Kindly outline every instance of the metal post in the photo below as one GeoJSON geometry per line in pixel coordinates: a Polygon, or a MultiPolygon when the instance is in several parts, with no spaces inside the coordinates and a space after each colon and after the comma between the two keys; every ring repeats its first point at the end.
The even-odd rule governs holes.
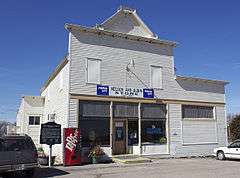
{"type": "Polygon", "coordinates": [[[49,169],[51,167],[51,163],[52,153],[52,145],[49,145],[49,169]]]}
{"type": "Polygon", "coordinates": [[[139,151],[139,155],[143,154],[142,153],[142,147],[141,143],[142,145],[141,140],[141,103],[138,103],[138,131],[139,129],[138,136],[138,140],[139,144],[138,142],[139,151]]]}

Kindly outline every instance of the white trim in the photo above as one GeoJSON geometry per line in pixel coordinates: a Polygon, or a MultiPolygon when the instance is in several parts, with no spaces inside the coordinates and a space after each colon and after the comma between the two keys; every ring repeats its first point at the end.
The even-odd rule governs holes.
{"type": "Polygon", "coordinates": [[[162,91],[163,87],[163,67],[158,65],[151,65],[150,63],[149,67],[150,65],[150,86],[149,84],[150,88],[157,89],[161,89],[162,91]],[[153,87],[152,80],[152,68],[159,68],[161,73],[161,77],[160,86],[158,87],[153,87]]]}
{"type": "Polygon", "coordinates": [[[72,42],[71,36],[72,38],[71,32],[69,32],[68,45],[68,53],[70,57],[71,53],[71,40],[72,42]]]}
{"type": "Polygon", "coordinates": [[[196,145],[207,145],[218,144],[218,142],[196,142],[194,143],[183,143],[183,146],[196,145]]]}
{"type": "Polygon", "coordinates": [[[100,59],[87,57],[85,61],[86,61],[85,68],[86,75],[85,76],[85,80],[86,84],[101,84],[101,66],[102,60],[100,59]],[[98,75],[99,79],[98,77],[99,81],[97,82],[89,82],[88,79],[88,62],[89,60],[94,61],[99,61],[100,62],[99,67],[99,77],[98,75]]]}

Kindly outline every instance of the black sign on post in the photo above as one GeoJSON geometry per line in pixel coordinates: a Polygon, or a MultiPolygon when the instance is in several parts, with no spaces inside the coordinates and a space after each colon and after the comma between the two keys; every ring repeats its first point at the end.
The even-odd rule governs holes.
{"type": "Polygon", "coordinates": [[[54,145],[55,144],[61,144],[61,125],[54,122],[47,122],[49,123],[41,124],[40,144],[54,145]]]}

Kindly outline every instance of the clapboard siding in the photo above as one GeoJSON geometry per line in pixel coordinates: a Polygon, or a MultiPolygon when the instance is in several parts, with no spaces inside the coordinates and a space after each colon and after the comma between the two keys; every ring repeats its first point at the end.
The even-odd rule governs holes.
{"type": "Polygon", "coordinates": [[[211,119],[205,120],[197,120],[191,119],[193,120],[183,120],[182,123],[182,131],[183,143],[186,144],[205,143],[217,143],[218,139],[217,138],[217,129],[216,120],[211,119]]]}
{"type": "MultiPolygon", "coordinates": [[[[61,70],[63,78],[63,86],[61,91],[60,82],[60,78],[61,74],[59,72],[56,76],[41,94],[41,96],[45,97],[45,103],[43,117],[44,122],[48,122],[48,115],[51,114],[56,114],[55,122],[61,124],[62,129],[67,127],[68,125],[68,121],[67,123],[68,118],[68,114],[69,108],[68,110],[69,104],[69,63],[67,63],[61,70]]],[[[55,156],[57,156],[57,162],[63,163],[62,162],[63,150],[63,146],[61,145],[54,145],[53,154],[55,156]]],[[[48,151],[48,147],[46,145],[42,145],[45,151],[48,151]]]]}
{"type": "Polygon", "coordinates": [[[163,66],[163,89],[159,90],[155,90],[155,93],[158,98],[165,99],[171,99],[195,101],[214,102],[225,102],[224,95],[224,86],[221,84],[204,83],[199,81],[176,81],[174,76],[172,47],[165,45],[152,44],[145,42],[136,41],[125,39],[94,34],[88,33],[81,33],[75,30],[71,30],[70,57],[70,93],[81,94],[96,95],[96,85],[86,83],[86,64],[87,58],[95,58],[101,60],[101,84],[121,87],[125,86],[132,87],[146,87],[133,76],[127,76],[127,83],[126,80],[126,67],[132,58],[135,62],[135,68],[131,68],[143,82],[150,88],[150,65],[163,66]]]}
{"type": "Polygon", "coordinates": [[[68,126],[69,124],[68,128],[69,127],[77,128],[78,126],[78,117],[79,119],[78,112],[78,100],[76,99],[70,99],[69,110],[69,115],[68,126]]]}
{"type": "Polygon", "coordinates": [[[125,15],[125,13],[119,13],[119,14],[112,22],[107,24],[108,25],[104,25],[104,29],[110,31],[115,31],[123,33],[129,34],[146,37],[151,37],[151,35],[145,31],[143,27],[138,24],[132,15],[125,15]]]}
{"type": "Polygon", "coordinates": [[[44,98],[37,96],[24,96],[22,99],[19,110],[17,114],[17,122],[16,124],[19,128],[18,132],[21,133],[23,133],[29,135],[33,140],[34,142],[38,147],[39,143],[39,135],[40,133],[38,128],[41,126],[33,126],[29,125],[29,116],[38,116],[40,117],[40,121],[42,124],[43,120],[43,112],[44,102],[44,98]]]}
{"type": "Polygon", "coordinates": [[[182,121],[181,104],[169,104],[169,120],[170,142],[170,154],[174,156],[191,156],[210,155],[213,153],[213,149],[217,147],[226,145],[227,143],[226,127],[225,106],[216,106],[216,124],[214,128],[215,121],[202,121],[201,125],[199,121],[182,121]],[[191,144],[184,145],[184,138],[191,142],[193,143],[191,144]],[[200,134],[198,138],[193,134],[197,132],[200,134]],[[189,130],[183,130],[183,129],[187,127],[191,129],[189,130]],[[214,136],[216,136],[216,140],[215,142],[214,136]],[[191,124],[190,122],[197,122],[191,124]],[[188,124],[185,127],[184,124],[188,124]],[[213,130],[210,130],[212,126],[213,130]],[[204,126],[203,122],[205,122],[204,126]],[[212,143],[206,143],[211,142],[212,143]]]}

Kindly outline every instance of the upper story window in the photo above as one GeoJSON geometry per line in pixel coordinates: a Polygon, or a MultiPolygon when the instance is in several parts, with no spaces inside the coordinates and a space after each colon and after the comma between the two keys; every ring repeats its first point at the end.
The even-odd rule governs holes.
{"type": "Polygon", "coordinates": [[[40,125],[40,116],[29,116],[29,125],[40,125]]]}
{"type": "Polygon", "coordinates": [[[214,112],[213,107],[209,106],[204,106],[188,105],[183,105],[182,108],[182,118],[198,118],[196,119],[201,118],[199,119],[205,118],[209,118],[213,119],[214,117],[214,112]]]}
{"type": "Polygon", "coordinates": [[[157,88],[162,89],[162,67],[158,66],[151,66],[151,71],[150,80],[151,88],[157,88]]]}
{"type": "Polygon", "coordinates": [[[101,60],[97,59],[87,59],[87,83],[99,84],[100,82],[100,66],[101,60]]]}

